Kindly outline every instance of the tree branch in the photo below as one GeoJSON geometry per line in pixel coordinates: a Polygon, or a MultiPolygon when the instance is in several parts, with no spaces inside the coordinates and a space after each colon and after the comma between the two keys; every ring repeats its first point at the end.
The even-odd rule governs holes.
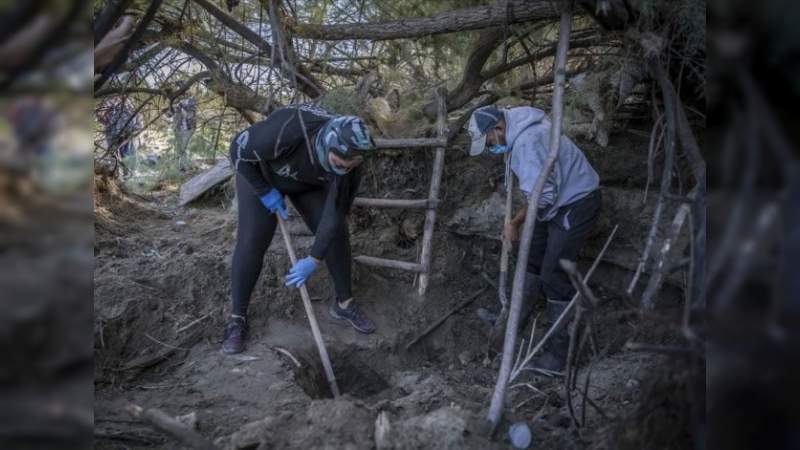
{"type": "MultiPolygon", "coordinates": [[[[213,16],[227,27],[253,44],[259,49],[262,55],[273,55],[273,49],[271,45],[255,32],[224,11],[208,0],[192,0],[213,16]]],[[[312,99],[320,96],[323,92],[321,88],[321,84],[308,71],[301,67],[297,67],[295,71],[289,65],[281,64],[282,60],[276,55],[272,63],[279,67],[284,76],[295,82],[299,90],[312,99]]]]}
{"type": "Polygon", "coordinates": [[[370,23],[360,23],[329,25],[321,25],[297,22],[287,17],[286,27],[298,37],[321,40],[367,39],[373,41],[419,37],[461,31],[482,29],[537,20],[554,19],[558,17],[558,12],[549,0],[501,0],[491,5],[447,11],[425,17],[404,18],[393,21],[370,23]]]}
{"type": "MultiPolygon", "coordinates": [[[[482,77],[481,70],[488,59],[504,38],[504,34],[502,28],[491,28],[481,32],[477,38],[474,46],[467,59],[461,80],[456,88],[449,92],[446,101],[446,107],[448,111],[459,108],[476,96],[481,86],[486,79],[482,77]]],[[[437,103],[435,98],[423,108],[425,115],[431,118],[436,116],[437,103]]]]}
{"type": "MultiPolygon", "coordinates": [[[[572,0],[566,0],[562,4],[558,46],[554,64],[555,82],[548,156],[528,199],[528,206],[520,242],[517,261],[524,262],[528,260],[530,245],[533,235],[540,197],[546,180],[557,160],[560,146],[563,114],[563,97],[565,81],[565,71],[571,26],[573,5],[572,0]]],[[[499,423],[504,404],[506,391],[512,367],[514,350],[516,345],[517,331],[521,311],[523,291],[527,264],[521,263],[516,266],[510,307],[504,342],[501,364],[487,417],[493,433],[499,423]]]]}
{"type": "MultiPolygon", "coordinates": [[[[485,80],[489,79],[523,65],[540,60],[546,57],[551,57],[555,55],[556,51],[556,42],[544,49],[525,57],[519,58],[513,61],[504,64],[500,63],[484,71],[479,75],[485,80]]],[[[591,47],[602,43],[603,40],[602,36],[594,35],[574,40],[570,44],[570,49],[591,47]]]]}
{"type": "Polygon", "coordinates": [[[126,7],[130,4],[131,0],[110,0],[94,20],[93,28],[94,40],[95,47],[111,29],[124,12],[126,7]]]}
{"type": "MultiPolygon", "coordinates": [[[[467,60],[459,85],[448,94],[447,103],[447,110],[451,111],[462,107],[480,94],[480,88],[487,81],[501,74],[509,71],[528,63],[538,61],[544,58],[554,56],[556,52],[556,43],[528,56],[506,63],[499,63],[483,71],[483,66],[502,40],[503,34],[499,27],[482,32],[467,60]]],[[[585,36],[570,43],[570,48],[583,48],[600,44],[604,38],[594,35],[592,36],[585,36]]],[[[552,73],[537,80],[526,82],[514,87],[510,91],[515,91],[549,83],[553,80],[552,73]]],[[[433,117],[435,113],[435,102],[431,101],[424,108],[424,113],[429,117],[433,117]]]]}
{"type": "Polygon", "coordinates": [[[133,45],[139,41],[148,25],[152,21],[161,5],[162,0],[152,0],[149,5],[144,15],[133,34],[125,43],[114,59],[94,83],[94,89],[97,90],[103,86],[110,77],[114,75],[126,60],[133,45]]]}
{"type": "Polygon", "coordinates": [[[134,59],[126,63],[122,66],[121,71],[127,71],[135,69],[147,62],[154,57],[160,53],[166,47],[161,43],[153,43],[145,50],[138,56],[134,59]]]}
{"type": "Polygon", "coordinates": [[[222,72],[212,57],[204,53],[196,47],[186,42],[180,42],[174,47],[196,59],[209,69],[212,80],[208,87],[222,97],[225,105],[233,107],[251,123],[255,122],[257,118],[247,111],[251,111],[265,115],[269,114],[273,108],[275,102],[258,95],[250,87],[232,80],[229,76],[222,72]]]}
{"type": "Polygon", "coordinates": [[[123,86],[112,88],[105,88],[95,93],[95,97],[98,98],[113,95],[117,95],[135,93],[143,93],[163,96],[171,101],[185,93],[190,87],[202,79],[211,77],[211,71],[203,71],[197,73],[188,79],[175,90],[165,89],[160,89],[137,87],[127,87],[123,86]]]}

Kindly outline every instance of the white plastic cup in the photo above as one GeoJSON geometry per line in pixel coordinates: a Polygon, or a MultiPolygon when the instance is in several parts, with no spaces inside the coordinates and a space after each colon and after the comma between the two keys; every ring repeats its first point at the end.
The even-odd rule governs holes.
{"type": "Polygon", "coordinates": [[[509,429],[509,437],[514,448],[520,450],[524,450],[529,448],[532,442],[532,434],[528,425],[524,422],[518,422],[513,424],[509,429]]]}

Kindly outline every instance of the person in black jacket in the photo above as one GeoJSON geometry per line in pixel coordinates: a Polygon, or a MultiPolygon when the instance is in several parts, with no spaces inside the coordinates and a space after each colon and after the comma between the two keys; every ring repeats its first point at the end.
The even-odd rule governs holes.
{"type": "Polygon", "coordinates": [[[300,288],[324,260],[333,280],[335,295],[328,310],[334,318],[346,321],[358,331],[367,334],[374,332],[376,326],[360,309],[352,297],[351,267],[352,261],[346,218],[358,188],[361,176],[360,164],[363,160],[361,153],[374,148],[374,142],[362,120],[354,116],[336,116],[312,105],[292,105],[277,110],[264,120],[239,133],[231,144],[230,155],[235,174],[238,205],[238,230],[232,265],[232,315],[226,327],[222,350],[229,354],[243,352],[247,333],[247,308],[251,294],[262,268],[263,257],[273,237],[277,224],[276,214],[288,219],[284,196],[289,196],[295,208],[316,237],[309,255],[297,261],[286,276],[286,286],[300,288]]]}

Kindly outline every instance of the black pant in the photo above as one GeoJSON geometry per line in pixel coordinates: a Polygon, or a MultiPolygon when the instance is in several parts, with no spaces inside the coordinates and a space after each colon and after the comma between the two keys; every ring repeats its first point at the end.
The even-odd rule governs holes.
{"type": "Polygon", "coordinates": [[[537,219],[528,260],[528,272],[539,275],[544,293],[548,299],[559,301],[570,301],[575,291],[567,275],[559,265],[559,259],[576,261],[580,249],[589,235],[597,219],[602,201],[600,190],[596,190],[583,198],[560,208],[555,217],[548,221],[541,221],[537,219]]]}
{"type": "MultiPolygon", "coordinates": [[[[277,220],[274,214],[270,214],[245,180],[240,174],[236,174],[236,186],[238,206],[238,224],[237,239],[232,262],[232,286],[233,314],[245,316],[252,291],[262,269],[264,255],[271,242],[277,226],[277,220]]],[[[332,278],[337,298],[343,300],[352,297],[351,273],[352,266],[348,227],[344,224],[341,235],[337,237],[330,246],[324,259],[332,278]]],[[[305,192],[289,195],[291,201],[311,231],[315,233],[321,217],[325,200],[325,191],[321,189],[313,189],[305,192]]]]}

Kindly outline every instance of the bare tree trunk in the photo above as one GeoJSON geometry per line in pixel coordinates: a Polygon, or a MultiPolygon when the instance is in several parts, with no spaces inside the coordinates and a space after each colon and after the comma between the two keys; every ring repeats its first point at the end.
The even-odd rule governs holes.
{"type": "Polygon", "coordinates": [[[154,19],[156,14],[162,3],[162,0],[152,0],[149,5],[143,17],[132,35],[125,43],[114,59],[105,69],[98,79],[94,82],[94,89],[97,90],[103,86],[110,77],[114,75],[125,62],[132,48],[141,38],[150,22],[154,19]]]}
{"type": "Polygon", "coordinates": [[[123,14],[126,8],[131,2],[131,0],[110,0],[95,19],[93,24],[94,44],[96,46],[114,26],[117,21],[123,14]]]}
{"type": "Polygon", "coordinates": [[[534,230],[539,201],[545,182],[557,160],[561,137],[566,61],[570,35],[573,5],[573,0],[565,0],[562,5],[558,44],[554,69],[555,79],[552,114],[552,122],[548,156],[544,166],[528,199],[528,206],[521,238],[512,290],[511,302],[506,330],[500,370],[487,417],[491,426],[491,434],[493,434],[501,418],[507,388],[512,367],[518,325],[520,316],[527,261],[534,230]]]}
{"type": "Polygon", "coordinates": [[[320,40],[333,40],[366,39],[373,41],[417,37],[461,31],[483,29],[503,25],[557,18],[557,12],[550,0],[501,0],[491,5],[447,11],[425,17],[406,18],[388,22],[321,25],[295,22],[287,19],[287,28],[299,37],[320,40]]]}

